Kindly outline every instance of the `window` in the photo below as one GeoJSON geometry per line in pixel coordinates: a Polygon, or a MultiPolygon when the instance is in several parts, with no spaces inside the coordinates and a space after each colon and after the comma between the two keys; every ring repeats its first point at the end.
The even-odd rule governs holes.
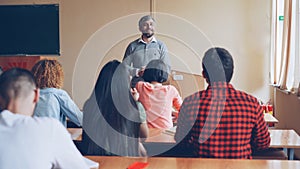
{"type": "Polygon", "coordinates": [[[300,58],[299,54],[300,42],[300,4],[298,0],[272,0],[272,24],[271,47],[271,52],[270,79],[272,84],[281,88],[288,91],[294,92],[298,87],[300,79],[300,58]]]}

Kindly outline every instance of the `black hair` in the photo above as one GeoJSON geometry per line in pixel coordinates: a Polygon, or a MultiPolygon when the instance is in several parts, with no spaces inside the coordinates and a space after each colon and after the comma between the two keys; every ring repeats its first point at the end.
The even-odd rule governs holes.
{"type": "Polygon", "coordinates": [[[226,49],[218,47],[213,47],[206,51],[202,61],[203,72],[205,77],[207,78],[209,83],[213,82],[217,82],[220,81],[229,83],[231,80],[233,74],[234,64],[233,59],[231,55],[226,49]]]}
{"type": "Polygon", "coordinates": [[[19,68],[12,68],[0,74],[0,93],[1,101],[0,106],[1,110],[6,109],[10,101],[14,99],[22,97],[27,97],[35,88],[36,90],[36,84],[33,76],[30,71],[25,69],[19,68]]]}
{"type": "Polygon", "coordinates": [[[147,65],[144,72],[143,77],[144,81],[150,83],[154,81],[161,83],[166,82],[168,79],[168,75],[167,66],[163,61],[159,59],[155,59],[155,60],[150,61],[147,65]]]}

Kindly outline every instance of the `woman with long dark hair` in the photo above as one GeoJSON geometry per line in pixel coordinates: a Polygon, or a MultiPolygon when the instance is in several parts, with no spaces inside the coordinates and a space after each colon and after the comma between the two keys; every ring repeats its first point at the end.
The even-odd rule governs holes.
{"type": "Polygon", "coordinates": [[[107,63],[102,69],[99,75],[94,89],[90,97],[84,105],[83,130],[83,134],[82,153],[85,155],[107,155],[130,156],[138,156],[145,155],[145,151],[140,142],[140,138],[145,138],[148,134],[148,129],[146,123],[142,122],[140,113],[136,102],[131,93],[129,72],[123,64],[116,60],[114,60],[107,63]]]}

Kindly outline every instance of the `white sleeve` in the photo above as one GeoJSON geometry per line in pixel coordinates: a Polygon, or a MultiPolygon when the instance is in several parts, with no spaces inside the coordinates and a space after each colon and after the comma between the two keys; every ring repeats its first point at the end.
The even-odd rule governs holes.
{"type": "Polygon", "coordinates": [[[68,169],[87,169],[89,168],[85,162],[82,155],[81,154],[76,147],[72,140],[70,135],[66,129],[60,122],[56,121],[55,120],[53,127],[55,128],[53,131],[53,139],[52,137],[53,143],[53,153],[55,160],[53,168],[68,169]]]}

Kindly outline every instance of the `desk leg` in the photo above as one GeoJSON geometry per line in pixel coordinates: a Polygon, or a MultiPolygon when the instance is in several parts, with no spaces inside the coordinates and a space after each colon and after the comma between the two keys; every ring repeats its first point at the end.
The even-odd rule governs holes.
{"type": "Polygon", "coordinates": [[[293,160],[294,158],[294,149],[293,148],[287,149],[289,148],[283,148],[284,153],[288,156],[288,160],[293,160]]]}
{"type": "Polygon", "coordinates": [[[289,151],[288,159],[291,160],[295,159],[294,158],[294,149],[292,148],[290,148],[289,151]]]}
{"type": "Polygon", "coordinates": [[[287,148],[283,148],[284,153],[287,155],[289,161],[290,155],[289,157],[288,149],[287,148]]]}

